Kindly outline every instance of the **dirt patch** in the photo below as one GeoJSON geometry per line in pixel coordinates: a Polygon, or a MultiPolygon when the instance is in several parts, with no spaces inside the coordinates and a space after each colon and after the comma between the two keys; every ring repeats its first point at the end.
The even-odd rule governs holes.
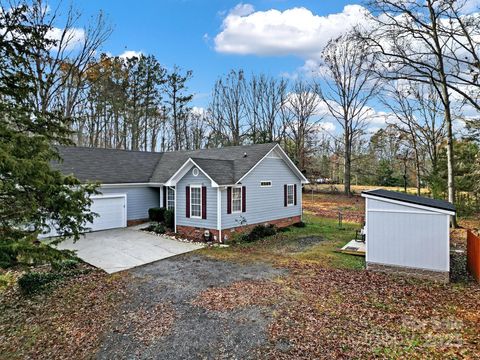
{"type": "Polygon", "coordinates": [[[304,250],[312,246],[316,245],[325,240],[321,237],[316,236],[312,236],[310,237],[304,237],[297,239],[299,240],[295,242],[295,250],[299,252],[304,250]]]}
{"type": "MultiPolygon", "coordinates": [[[[120,333],[113,330],[107,333],[97,357],[101,359],[153,358],[170,359],[200,358],[204,359],[217,358],[256,358],[256,349],[268,343],[267,328],[272,318],[272,310],[261,306],[236,307],[227,312],[210,310],[194,304],[194,300],[202,293],[210,289],[219,287],[223,288],[235,283],[246,281],[260,282],[287,274],[287,270],[274,268],[266,264],[260,263],[240,264],[215,260],[193,254],[185,254],[133,269],[129,272],[133,278],[128,288],[128,298],[122,310],[127,313],[141,306],[148,309],[160,303],[170,303],[173,319],[168,329],[162,336],[146,342],[137,342],[138,335],[135,327],[124,329],[120,333]]],[[[223,304],[224,299],[211,299],[209,307],[214,308],[223,304]]],[[[113,328],[122,327],[122,319],[113,328]]],[[[163,317],[160,312],[153,317],[163,317]]]]}

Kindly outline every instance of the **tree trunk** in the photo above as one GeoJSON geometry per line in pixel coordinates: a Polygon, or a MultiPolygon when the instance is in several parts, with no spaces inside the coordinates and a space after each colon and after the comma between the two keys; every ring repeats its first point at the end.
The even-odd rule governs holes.
{"type": "MultiPolygon", "coordinates": [[[[344,166],[344,192],[349,198],[351,195],[351,143],[350,134],[348,130],[348,126],[345,127],[345,140],[344,138],[345,143],[344,166]]],[[[349,120],[346,120],[346,126],[348,121],[349,120]]]]}

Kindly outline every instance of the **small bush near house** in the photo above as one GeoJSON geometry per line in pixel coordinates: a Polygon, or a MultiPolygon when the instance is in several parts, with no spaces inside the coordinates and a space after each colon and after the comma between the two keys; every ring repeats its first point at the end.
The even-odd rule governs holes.
{"type": "Polygon", "coordinates": [[[253,228],[250,233],[244,235],[242,238],[243,241],[250,242],[269,236],[275,235],[277,232],[277,230],[275,226],[270,224],[265,226],[263,225],[258,225],[253,228]]]}
{"type": "Polygon", "coordinates": [[[166,209],[164,213],[164,223],[167,228],[172,229],[174,228],[174,211],[169,209],[166,209]]]}
{"type": "Polygon", "coordinates": [[[302,221],[298,222],[292,225],[298,228],[302,228],[306,227],[306,223],[302,221]]]}
{"type": "Polygon", "coordinates": [[[150,208],[148,211],[150,221],[160,222],[164,222],[165,218],[165,213],[167,209],[166,209],[162,207],[153,207],[155,208],[150,208]]]}
{"type": "Polygon", "coordinates": [[[158,224],[154,226],[153,227],[153,231],[158,234],[164,234],[166,231],[166,229],[164,225],[162,224],[158,224]]]}

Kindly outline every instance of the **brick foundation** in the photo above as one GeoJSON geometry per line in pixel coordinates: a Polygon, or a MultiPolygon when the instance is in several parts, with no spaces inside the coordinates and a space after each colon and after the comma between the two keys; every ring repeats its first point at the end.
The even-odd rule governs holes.
{"type": "Polygon", "coordinates": [[[131,220],[127,220],[127,226],[132,226],[139,225],[143,223],[151,221],[147,218],[145,219],[139,219],[131,220]]]}
{"type": "MultiPolygon", "coordinates": [[[[223,239],[230,239],[234,233],[244,233],[250,231],[254,227],[258,225],[265,225],[270,224],[280,228],[289,226],[293,224],[301,221],[301,215],[291,217],[274,220],[253,224],[246,225],[222,230],[222,235],[223,239]]],[[[219,231],[216,229],[209,229],[197,227],[193,227],[181,225],[177,225],[177,233],[189,239],[197,241],[205,241],[204,234],[205,230],[209,230],[211,235],[212,241],[219,242],[219,231]]]]}
{"type": "Polygon", "coordinates": [[[443,283],[449,283],[449,272],[436,271],[423,269],[405,267],[367,262],[367,270],[376,271],[391,274],[403,276],[407,276],[435,281],[443,283]]]}

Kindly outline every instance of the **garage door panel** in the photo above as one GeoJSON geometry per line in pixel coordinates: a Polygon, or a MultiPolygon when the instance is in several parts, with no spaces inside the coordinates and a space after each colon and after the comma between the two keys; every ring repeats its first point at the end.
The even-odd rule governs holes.
{"type": "MultiPolygon", "coordinates": [[[[97,196],[92,198],[93,202],[91,206],[90,210],[99,215],[94,218],[93,222],[86,224],[87,231],[96,231],[117,228],[126,227],[126,194],[117,194],[119,195],[97,196]]],[[[58,235],[53,224],[52,224],[50,232],[39,235],[39,238],[53,237],[58,235]]]]}
{"type": "Polygon", "coordinates": [[[124,227],[126,226],[125,211],[126,202],[124,195],[116,197],[99,197],[93,198],[93,202],[91,207],[91,211],[97,213],[99,216],[95,218],[93,222],[87,226],[93,231],[124,227]]]}

